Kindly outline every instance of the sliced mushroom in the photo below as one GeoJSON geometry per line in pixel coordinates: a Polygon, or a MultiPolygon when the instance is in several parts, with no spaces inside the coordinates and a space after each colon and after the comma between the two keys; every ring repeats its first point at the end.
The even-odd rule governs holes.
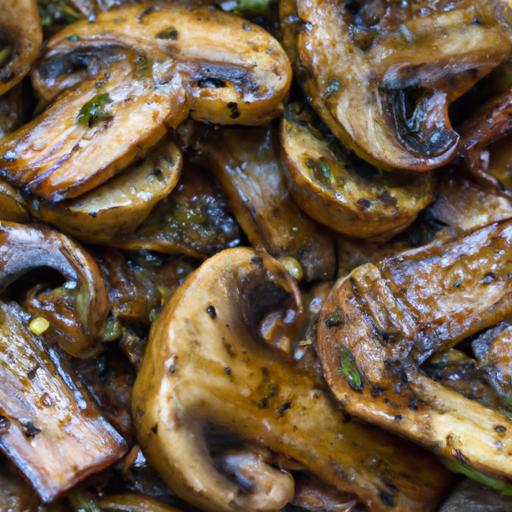
{"type": "Polygon", "coordinates": [[[512,47],[510,28],[512,17],[508,3],[497,0],[486,0],[477,3],[465,0],[454,3],[441,2],[434,5],[430,2],[346,2],[341,6],[335,1],[282,0],[281,9],[282,28],[285,33],[284,40],[290,55],[295,58],[300,82],[320,116],[338,138],[361,157],[378,166],[415,171],[426,171],[443,165],[455,156],[460,138],[449,123],[448,107],[452,102],[471,88],[475,83],[508,57],[512,47]]]}
{"type": "Polygon", "coordinates": [[[35,217],[58,228],[80,240],[91,243],[108,245],[118,238],[131,233],[146,219],[155,205],[169,194],[177,184],[181,172],[182,156],[176,144],[170,140],[165,140],[151,151],[142,162],[136,163],[99,187],[75,199],[55,204],[43,203],[37,200],[32,201],[32,212],[35,217]]]}
{"type": "Polygon", "coordinates": [[[277,41],[267,32],[260,27],[235,15],[224,13],[212,7],[188,5],[177,0],[169,2],[155,2],[123,7],[99,14],[94,24],[81,21],[66,28],[49,41],[46,52],[34,76],[34,83],[40,95],[47,100],[54,98],[58,92],[81,81],[84,74],[96,75],[99,67],[109,66],[109,60],[100,55],[123,52],[127,48],[135,49],[153,60],[156,53],[166,55],[179,63],[178,70],[188,77],[187,87],[191,97],[191,114],[195,119],[224,124],[261,124],[279,114],[291,81],[291,69],[287,56],[277,41]]]}
{"type": "Polygon", "coordinates": [[[27,327],[31,318],[16,305],[1,303],[0,311],[0,449],[16,466],[34,488],[44,502],[50,502],[88,476],[109,466],[123,455],[126,449],[124,440],[99,413],[56,349],[47,345],[27,327]]]}
{"type": "Polygon", "coordinates": [[[25,222],[29,220],[29,215],[26,203],[18,190],[5,180],[0,179],[0,220],[16,222],[25,222]]]}
{"type": "Polygon", "coordinates": [[[291,279],[283,280],[284,269],[268,258],[262,259],[253,250],[240,248],[224,251],[209,259],[187,279],[161,313],[153,327],[143,363],[134,386],[132,406],[139,442],[150,462],[178,495],[196,506],[209,511],[258,511],[258,494],[242,489],[216,469],[208,452],[203,429],[208,424],[224,427],[248,440],[254,440],[274,451],[289,456],[325,482],[335,486],[339,491],[353,493],[372,510],[433,511],[447,483],[446,474],[426,453],[386,434],[349,420],[318,384],[316,378],[303,373],[283,355],[260,342],[256,334],[258,321],[296,291],[291,279]]]}
{"type": "Polygon", "coordinates": [[[33,63],[37,57],[43,38],[41,24],[36,0],[1,0],[0,5],[0,96],[4,94],[18,83],[30,70],[33,63]]]}
{"type": "Polygon", "coordinates": [[[508,478],[512,478],[512,461],[509,454],[512,449],[512,421],[501,413],[468,399],[432,380],[420,371],[419,366],[435,353],[443,352],[469,336],[508,317],[512,310],[511,284],[512,272],[512,221],[491,225],[449,242],[440,242],[390,258],[358,267],[347,277],[339,280],[324,305],[318,322],[317,345],[324,374],[333,392],[350,413],[407,437],[456,462],[461,462],[487,474],[508,478]]]}
{"type": "Polygon", "coordinates": [[[225,191],[237,219],[252,245],[257,249],[263,249],[277,259],[292,258],[298,262],[298,278],[302,272],[306,281],[331,279],[334,273],[335,257],[332,239],[320,230],[318,226],[305,216],[290,197],[277,150],[275,136],[271,128],[225,128],[220,131],[204,129],[198,129],[197,140],[193,146],[199,162],[205,167],[212,170],[225,191]]]}
{"type": "Polygon", "coordinates": [[[168,505],[153,498],[139,494],[118,494],[120,495],[105,496],[98,500],[98,504],[102,511],[125,512],[181,512],[178,508],[168,505]]]}
{"type": "Polygon", "coordinates": [[[21,275],[33,269],[41,267],[48,267],[60,272],[67,282],[53,297],[54,301],[45,301],[44,297],[40,297],[31,308],[35,316],[39,313],[49,321],[51,330],[55,329],[61,332],[56,337],[64,350],[74,356],[83,356],[95,350],[105,323],[109,308],[106,290],[98,267],[90,255],[78,245],[62,234],[43,227],[35,227],[0,221],[0,289],[3,290],[21,275]],[[69,314],[77,321],[70,325],[69,314]],[[71,336],[64,335],[71,330],[71,336]]]}
{"type": "Polygon", "coordinates": [[[64,94],[42,115],[9,136],[0,145],[0,174],[18,187],[47,201],[56,201],[76,197],[96,187],[124,168],[162,138],[166,132],[166,127],[176,127],[187,113],[181,77],[168,68],[158,79],[147,71],[137,70],[137,59],[134,55],[134,62],[123,62],[93,80],[86,81],[74,90],[64,94]]]}
{"type": "Polygon", "coordinates": [[[182,178],[173,193],[157,205],[148,217],[133,234],[110,242],[112,246],[129,250],[145,249],[170,254],[181,254],[197,258],[205,258],[224,249],[240,245],[240,231],[228,208],[227,201],[221,189],[199,169],[190,167],[185,170],[182,178]]]}
{"type": "Polygon", "coordinates": [[[390,238],[413,222],[419,212],[429,204],[432,199],[434,184],[434,175],[412,176],[397,172],[383,172],[350,154],[331,136],[326,136],[316,128],[313,116],[300,104],[291,104],[281,126],[282,155],[289,176],[290,190],[298,205],[314,219],[343,234],[358,238],[390,238]]]}

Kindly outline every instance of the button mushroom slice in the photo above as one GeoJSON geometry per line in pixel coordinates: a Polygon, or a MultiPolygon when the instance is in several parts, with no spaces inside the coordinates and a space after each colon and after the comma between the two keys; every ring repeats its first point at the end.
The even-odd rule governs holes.
{"type": "Polygon", "coordinates": [[[59,337],[59,341],[66,352],[74,356],[83,355],[95,349],[108,313],[108,299],[104,283],[99,269],[92,257],[83,249],[64,235],[44,227],[36,227],[0,221],[0,289],[4,290],[21,275],[35,268],[48,267],[57,271],[67,280],[60,295],[62,312],[58,304],[47,304],[48,308],[42,314],[56,328],[61,328],[64,332],[72,327],[67,324],[65,318],[70,308],[77,320],[77,337],[59,337]]]}
{"type": "Polygon", "coordinates": [[[224,249],[240,245],[240,229],[228,208],[226,197],[220,187],[200,169],[188,166],[174,191],[157,205],[148,217],[133,234],[110,242],[111,246],[128,250],[138,250],[143,249],[170,254],[179,254],[202,259],[224,249]]]}
{"type": "Polygon", "coordinates": [[[0,449],[15,465],[35,489],[44,502],[50,502],[88,476],[104,469],[120,458],[124,453],[126,448],[124,440],[99,413],[74,375],[56,349],[45,344],[42,338],[33,334],[28,327],[30,316],[15,304],[0,303],[0,449]]]}
{"type": "Polygon", "coordinates": [[[268,259],[261,259],[254,250],[239,248],[224,251],[209,259],[190,276],[165,307],[153,326],[143,362],[134,386],[132,408],[139,442],[150,462],[178,495],[198,507],[210,511],[258,511],[257,495],[241,488],[217,471],[209,455],[203,429],[208,424],[224,427],[248,440],[254,440],[274,451],[289,456],[319,478],[342,492],[352,493],[373,510],[425,511],[434,509],[447,483],[446,474],[426,452],[382,432],[347,419],[314,377],[302,372],[283,355],[258,341],[255,327],[261,318],[290,294],[294,294],[292,283],[267,269],[268,259]]]}
{"type": "Polygon", "coordinates": [[[36,0],[1,0],[0,5],[0,97],[22,80],[29,71],[39,52],[43,37],[40,19],[36,0]]]}
{"type": "Polygon", "coordinates": [[[132,165],[113,178],[97,188],[77,198],[54,204],[34,200],[30,203],[33,216],[57,227],[64,232],[84,242],[109,245],[115,239],[134,232],[139,225],[147,218],[154,206],[171,192],[178,182],[182,166],[181,152],[173,140],[165,140],[155,148],[151,150],[143,160],[132,165]]]}
{"type": "Polygon", "coordinates": [[[317,346],[324,374],[333,392],[350,413],[407,437],[454,461],[459,460],[480,471],[499,477],[511,478],[512,474],[512,460],[509,455],[512,448],[512,421],[502,414],[463,397],[426,377],[418,367],[435,353],[445,351],[467,337],[508,317],[512,310],[511,282],[512,272],[512,221],[493,224],[450,242],[440,242],[390,258],[358,267],[347,277],[339,280],[323,306],[318,323],[317,346]]]}
{"type": "Polygon", "coordinates": [[[198,162],[213,172],[225,191],[233,211],[237,219],[253,247],[265,250],[275,258],[293,258],[300,263],[298,278],[302,272],[305,281],[332,279],[335,269],[335,256],[332,238],[320,230],[318,226],[302,213],[290,196],[283,168],[280,163],[275,132],[269,128],[225,128],[221,130],[198,129],[197,140],[192,148],[198,153],[198,162]]]}
{"type": "Polygon", "coordinates": [[[122,62],[96,78],[83,83],[74,90],[62,94],[52,106],[39,117],[10,135],[0,145],[0,174],[18,187],[44,200],[55,201],[77,197],[98,186],[141,156],[164,136],[168,127],[176,127],[187,114],[186,101],[180,75],[168,68],[168,81],[163,81],[165,77],[155,77],[148,71],[137,70],[136,55],[135,62],[122,62]]]}
{"type": "Polygon", "coordinates": [[[356,157],[339,144],[333,136],[320,131],[314,117],[300,103],[289,105],[285,117],[282,121],[280,133],[283,160],[288,174],[291,193],[300,208],[317,221],[343,234],[358,238],[373,238],[388,239],[411,224],[419,212],[431,202],[435,181],[432,173],[414,176],[400,172],[383,172],[356,157]]]}
{"type": "Polygon", "coordinates": [[[79,66],[69,66],[75,55],[98,52],[114,47],[135,49],[152,58],[155,52],[162,52],[179,63],[178,69],[188,77],[187,87],[191,97],[191,114],[194,119],[222,124],[261,124],[279,115],[291,81],[291,68],[286,54],[276,40],[262,28],[237,16],[222,12],[212,7],[187,5],[178,1],[154,2],[124,7],[99,14],[94,24],[81,21],[66,28],[48,42],[47,49],[34,75],[34,82],[39,95],[48,100],[54,97],[59,91],[81,81],[84,66],[89,74],[96,74],[98,65],[104,65],[97,59],[76,61],[79,66]]]}
{"type": "Polygon", "coordinates": [[[448,111],[450,104],[507,57],[512,49],[510,5],[499,0],[488,0],[476,3],[464,0],[455,3],[441,2],[435,5],[427,1],[411,3],[377,2],[338,3],[330,0],[282,0],[281,16],[284,41],[291,56],[295,58],[299,80],[318,114],[340,140],[364,159],[375,165],[412,171],[425,171],[442,166],[454,157],[460,138],[451,126],[448,111]]]}

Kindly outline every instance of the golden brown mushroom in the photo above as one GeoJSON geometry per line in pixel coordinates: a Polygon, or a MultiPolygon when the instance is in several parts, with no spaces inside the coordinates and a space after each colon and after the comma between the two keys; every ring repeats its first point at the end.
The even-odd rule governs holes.
{"type": "Polygon", "coordinates": [[[434,188],[434,177],[431,173],[420,176],[413,176],[400,172],[383,172],[352,155],[331,136],[323,134],[315,125],[315,119],[300,103],[289,105],[280,130],[283,158],[289,177],[290,191],[300,208],[317,221],[343,234],[362,239],[371,238],[388,239],[411,224],[419,212],[431,202],[434,188]]]}
{"type": "Polygon", "coordinates": [[[332,0],[281,0],[281,21],[286,49],[295,61],[300,82],[318,114],[340,140],[364,159],[378,166],[415,171],[426,171],[443,165],[455,156],[460,137],[450,125],[448,106],[511,54],[512,40],[510,30],[512,16],[509,4],[500,0],[441,2],[434,5],[430,2],[346,2],[341,5],[332,0]]]}
{"type": "Polygon", "coordinates": [[[467,337],[508,317],[512,310],[511,282],[512,276],[512,221],[493,224],[449,242],[440,242],[390,258],[358,267],[347,277],[339,280],[324,305],[318,323],[317,344],[324,374],[334,394],[352,414],[405,436],[450,459],[499,478],[511,478],[512,421],[501,413],[468,399],[425,376],[418,367],[436,353],[445,351],[467,337]]]}
{"type": "Polygon", "coordinates": [[[33,63],[38,55],[43,36],[36,0],[0,0],[0,96],[4,94],[18,83],[30,70],[33,63]]]}
{"type": "Polygon", "coordinates": [[[221,12],[213,7],[189,5],[176,0],[168,2],[154,2],[124,7],[99,14],[93,24],[83,20],[66,28],[49,41],[44,55],[34,75],[34,83],[39,94],[49,102],[63,89],[79,83],[85,75],[94,75],[103,67],[107,67],[129,48],[157,61],[156,55],[163,55],[178,62],[177,70],[188,78],[186,85],[191,97],[191,115],[195,120],[226,124],[262,124],[282,112],[282,104],[291,83],[291,68],[287,57],[280,45],[271,35],[260,27],[235,15],[221,12]]]}
{"type": "Polygon", "coordinates": [[[353,493],[372,510],[422,511],[433,510],[447,482],[445,473],[425,452],[374,429],[348,420],[319,384],[316,378],[303,373],[283,355],[257,340],[258,322],[295,292],[294,285],[275,261],[259,258],[254,250],[241,248],[224,251],[209,259],[189,277],[160,314],[153,327],[143,363],[134,386],[132,406],[139,442],[149,461],[178,495],[196,506],[209,511],[258,511],[258,493],[243,490],[216,469],[208,452],[203,430],[208,423],[222,427],[247,439],[256,441],[276,452],[289,456],[324,481],[336,487],[339,491],[353,493]]]}

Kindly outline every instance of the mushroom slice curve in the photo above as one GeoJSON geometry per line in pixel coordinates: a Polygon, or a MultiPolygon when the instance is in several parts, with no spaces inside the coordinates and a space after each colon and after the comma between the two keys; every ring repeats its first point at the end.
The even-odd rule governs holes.
{"type": "Polygon", "coordinates": [[[37,57],[43,40],[42,29],[36,0],[0,0],[0,97],[21,81],[24,76],[29,72],[33,63],[37,57]]]}
{"type": "Polygon", "coordinates": [[[75,199],[52,204],[34,200],[30,202],[33,216],[57,227],[64,232],[84,242],[109,245],[114,240],[125,235],[133,233],[136,229],[148,216],[157,203],[169,195],[178,182],[182,166],[182,156],[176,144],[171,140],[165,140],[150,151],[143,161],[133,164],[110,180],[97,188],[75,199]]]}
{"type": "Polygon", "coordinates": [[[180,497],[200,508],[210,511],[258,511],[259,498],[266,503],[266,497],[243,490],[216,470],[208,451],[203,431],[206,424],[223,427],[249,441],[253,440],[276,452],[289,456],[323,481],[343,492],[352,493],[374,511],[395,510],[406,511],[433,510],[447,483],[446,474],[426,452],[380,431],[347,419],[315,377],[302,372],[285,355],[261,342],[256,334],[259,321],[289,297],[296,296],[295,286],[282,267],[269,257],[261,258],[252,249],[238,248],[224,251],[207,260],[185,282],[166,305],[153,326],[143,362],[134,386],[132,408],[139,442],[150,463],[180,497]]]}
{"type": "Polygon", "coordinates": [[[133,55],[134,61],[121,62],[98,76],[79,85],[75,90],[64,92],[51,107],[37,118],[5,138],[0,145],[0,174],[19,188],[47,201],[58,201],[77,197],[101,184],[141,156],[164,136],[168,127],[176,127],[188,111],[180,75],[174,72],[173,66],[165,70],[154,70],[158,77],[148,70],[137,69],[137,57],[133,55]]]}
{"type": "Polygon", "coordinates": [[[453,461],[461,461],[479,471],[501,478],[512,478],[512,461],[509,456],[512,446],[512,421],[501,413],[466,398],[427,377],[419,368],[433,355],[447,350],[462,340],[508,317],[512,310],[511,282],[512,221],[490,225],[448,242],[440,242],[390,258],[358,267],[348,276],[338,281],[323,306],[317,327],[317,346],[324,374],[332,391],[350,413],[409,438],[453,461]]]}
{"type": "Polygon", "coordinates": [[[107,293],[100,270],[91,256],[83,249],[64,235],[44,227],[38,227],[0,221],[0,290],[4,290],[20,276],[35,268],[48,267],[59,272],[67,280],[61,291],[55,298],[57,303],[46,304],[42,297],[38,305],[44,309],[39,311],[34,307],[34,314],[40,314],[50,321],[51,330],[58,329],[64,332],[71,328],[66,320],[66,314],[71,310],[76,320],[75,336],[57,336],[59,343],[66,352],[74,356],[82,356],[95,350],[105,323],[109,307],[107,293]]]}
{"type": "Polygon", "coordinates": [[[290,55],[295,57],[298,76],[316,111],[337,137],[362,158],[383,168],[413,171],[426,171],[444,165],[455,156],[460,137],[451,125],[448,110],[451,103],[466,92],[479,80],[508,57],[512,48],[510,5],[499,0],[440,2],[433,6],[431,2],[400,3],[392,2],[348,2],[340,6],[334,0],[282,0],[281,17],[285,43],[290,55]]]}
{"type": "Polygon", "coordinates": [[[147,250],[170,254],[178,254],[203,259],[224,249],[240,245],[240,230],[228,207],[227,200],[221,188],[200,169],[188,165],[173,192],[157,204],[145,221],[131,234],[109,242],[111,246],[127,250],[147,250]]]}
{"type": "Polygon", "coordinates": [[[432,173],[414,176],[401,172],[383,172],[349,153],[332,135],[323,133],[316,127],[314,117],[300,104],[293,104],[288,107],[285,117],[282,121],[280,133],[283,160],[288,173],[291,193],[300,208],[317,221],[343,234],[358,238],[390,238],[413,222],[419,212],[431,202],[435,183],[432,173]]]}
{"type": "Polygon", "coordinates": [[[178,70],[188,78],[186,85],[191,98],[191,116],[196,120],[222,124],[261,124],[279,115],[291,82],[291,66],[284,50],[271,35],[259,26],[232,14],[224,13],[211,6],[194,6],[176,0],[168,2],[155,2],[123,7],[99,14],[93,24],[83,20],[66,28],[49,41],[44,55],[33,77],[36,89],[43,99],[50,100],[61,90],[79,82],[85,73],[96,75],[98,66],[109,65],[103,58],[78,59],[79,55],[99,54],[117,48],[121,51],[130,48],[153,59],[155,53],[163,54],[178,62],[178,70]]]}
{"type": "Polygon", "coordinates": [[[275,132],[270,128],[261,128],[225,128],[217,130],[197,128],[196,142],[187,141],[197,153],[197,161],[207,169],[211,169],[222,186],[238,221],[253,246],[257,249],[263,249],[277,259],[292,258],[300,263],[299,276],[302,272],[305,281],[332,279],[335,271],[335,255],[333,241],[328,235],[321,232],[318,226],[302,213],[290,196],[283,168],[280,161],[275,132]]]}
{"type": "Polygon", "coordinates": [[[50,502],[88,476],[104,469],[120,458],[126,450],[125,441],[100,414],[56,348],[45,344],[42,338],[33,334],[29,328],[30,316],[14,303],[0,303],[0,449],[14,464],[34,488],[44,502],[50,502]]]}

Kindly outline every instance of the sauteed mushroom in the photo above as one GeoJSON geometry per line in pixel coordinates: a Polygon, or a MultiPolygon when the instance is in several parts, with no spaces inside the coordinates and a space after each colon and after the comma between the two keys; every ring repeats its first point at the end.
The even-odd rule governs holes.
{"type": "Polygon", "coordinates": [[[125,450],[124,440],[99,413],[57,350],[49,346],[38,336],[34,335],[28,327],[30,316],[14,303],[0,303],[0,448],[24,475],[45,503],[51,501],[89,475],[107,467],[122,456],[125,450]]]}
{"type": "Polygon", "coordinates": [[[47,49],[34,76],[34,83],[40,95],[48,101],[63,89],[79,83],[85,74],[96,75],[99,68],[110,65],[111,61],[129,47],[155,60],[155,54],[164,55],[178,63],[177,71],[188,77],[185,85],[191,97],[191,114],[194,119],[222,124],[261,124],[279,114],[291,81],[291,71],[288,58],[276,40],[260,27],[234,15],[221,12],[211,7],[189,5],[176,0],[169,2],[155,2],[123,7],[99,14],[94,24],[81,21],[66,28],[48,42],[47,49]]]}
{"type": "Polygon", "coordinates": [[[509,4],[498,0],[445,2],[346,2],[341,6],[333,1],[282,0],[281,16],[285,45],[295,59],[300,80],[316,111],[337,137],[361,157],[375,165],[412,171],[425,171],[441,166],[454,157],[460,137],[450,125],[448,106],[511,54],[512,42],[510,28],[511,14],[509,4]]]}
{"type": "Polygon", "coordinates": [[[18,83],[30,71],[32,64],[38,55],[42,40],[42,30],[36,0],[1,0],[0,5],[0,96],[4,94],[18,83]]]}
{"type": "Polygon", "coordinates": [[[418,367],[434,354],[448,349],[467,337],[508,317],[512,309],[510,292],[512,241],[512,221],[493,224],[450,242],[436,242],[426,247],[356,268],[349,276],[338,281],[325,303],[318,323],[317,344],[324,374],[335,395],[351,413],[408,437],[450,459],[497,477],[508,478],[512,477],[512,462],[509,455],[512,448],[512,421],[502,414],[463,397],[426,377],[418,367]]]}
{"type": "Polygon", "coordinates": [[[432,198],[434,183],[434,175],[410,176],[400,172],[385,173],[348,153],[332,136],[325,136],[315,125],[313,116],[299,104],[290,104],[281,125],[282,154],[289,176],[290,190],[298,205],[314,219],[343,234],[358,238],[389,238],[409,225],[420,211],[428,205],[432,198]]]}
{"type": "Polygon", "coordinates": [[[60,272],[67,282],[49,303],[42,296],[34,301],[31,310],[38,312],[50,322],[51,328],[61,331],[57,338],[63,349],[73,356],[84,355],[93,351],[99,340],[108,312],[108,300],[106,290],[99,269],[91,256],[75,243],[65,236],[48,228],[28,226],[0,221],[0,287],[2,291],[17,278],[30,270],[41,267],[48,267],[60,272]],[[77,325],[69,321],[69,314],[76,320],[77,325]],[[66,336],[67,330],[71,331],[71,336],[66,336]]]}
{"type": "Polygon", "coordinates": [[[353,493],[372,510],[432,510],[447,481],[445,475],[432,459],[416,448],[376,430],[347,419],[312,376],[303,373],[276,351],[259,342],[256,334],[258,321],[295,293],[294,286],[275,262],[258,257],[253,250],[243,248],[224,251],[211,258],[191,275],[166,306],[154,324],[144,360],[134,387],[132,407],[139,441],[151,463],[178,495],[204,510],[219,511],[257,511],[260,496],[265,504],[266,498],[251,490],[245,491],[222,475],[213,465],[207,450],[203,429],[208,422],[225,427],[245,438],[255,440],[273,450],[293,458],[310,471],[342,492],[353,493]]]}
{"type": "Polygon", "coordinates": [[[306,281],[332,278],[334,273],[335,257],[332,239],[326,234],[320,232],[319,227],[303,214],[291,198],[286,184],[284,171],[279,161],[277,146],[278,142],[272,129],[266,128],[225,128],[221,130],[202,129],[195,127],[197,133],[187,136],[198,140],[186,140],[187,144],[192,146],[197,160],[206,168],[211,169],[225,190],[231,206],[238,221],[254,247],[258,249],[264,249],[277,259],[285,258],[298,261],[298,278],[303,276],[306,281]]]}

